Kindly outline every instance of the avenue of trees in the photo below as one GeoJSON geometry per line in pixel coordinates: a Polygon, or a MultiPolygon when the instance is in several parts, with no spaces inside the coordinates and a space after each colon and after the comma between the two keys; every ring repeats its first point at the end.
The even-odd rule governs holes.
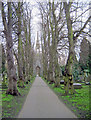
{"type": "MultiPolygon", "coordinates": [[[[66,96],[69,92],[72,94],[76,93],[75,92],[73,85],[73,64],[76,62],[74,61],[78,62],[77,60],[76,53],[75,49],[79,46],[78,43],[80,43],[80,40],[84,41],[85,38],[85,43],[87,43],[88,42],[89,48],[88,48],[87,61],[89,61],[88,66],[89,66],[91,61],[90,60],[91,57],[89,55],[90,42],[88,37],[90,37],[91,36],[89,28],[90,28],[90,23],[91,17],[89,13],[87,12],[91,9],[90,7],[90,3],[70,2],[57,2],[53,0],[52,4],[49,0],[49,2],[43,2],[45,3],[38,2],[41,16],[41,20],[42,36],[41,38],[42,42],[43,61],[44,69],[44,76],[48,81],[53,82],[55,83],[55,87],[58,87],[60,84],[60,79],[61,73],[60,66],[58,61],[58,57],[59,57],[61,52],[67,51],[68,55],[67,64],[66,62],[65,69],[63,74],[64,84],[65,94],[66,96]],[[88,16],[83,16],[87,14],[88,14],[88,16]],[[85,21],[84,22],[84,17],[85,17],[85,21]]],[[[82,57],[82,58],[87,56],[85,56],[84,52],[81,54],[84,54],[82,57]]],[[[82,64],[82,61],[81,64],[83,66],[87,64],[87,63],[82,64]]],[[[88,46],[87,45],[83,47],[88,47],[88,46]]]]}
{"type": "MultiPolygon", "coordinates": [[[[40,12],[40,18],[41,38],[42,51],[43,67],[43,77],[51,83],[53,82],[55,83],[55,87],[59,87],[60,83],[60,77],[63,77],[64,81],[64,85],[65,95],[69,94],[69,92],[74,95],[75,91],[73,85],[73,66],[75,62],[78,62],[77,59],[78,48],[82,49],[79,44],[85,40],[85,44],[87,41],[89,45],[88,44],[89,49],[88,49],[91,53],[91,45],[89,39],[91,35],[89,28],[91,20],[91,17],[89,13],[90,5],[91,3],[67,2],[62,2],[59,0],[58,2],[53,0],[51,3],[50,0],[47,2],[39,2],[38,1],[37,6],[40,12]],[[58,57],[62,55],[60,54],[65,52],[65,50],[68,56],[64,71],[62,72],[59,62],[59,61],[58,57]]],[[[33,69],[34,49],[34,45],[32,44],[32,40],[31,36],[32,32],[32,25],[31,21],[32,17],[32,7],[30,3],[22,2],[9,2],[5,3],[1,2],[1,8],[2,18],[3,30],[1,36],[2,34],[3,39],[5,39],[4,43],[2,43],[2,70],[3,82],[6,80],[5,76],[7,73],[8,83],[8,89],[6,93],[8,94],[15,95],[20,95],[19,90],[18,92],[17,85],[20,87],[25,88],[24,83],[28,83],[28,81],[31,81],[31,77],[33,76],[33,69]],[[6,64],[7,62],[7,66],[5,66],[6,64]]],[[[91,57],[89,51],[88,53],[87,59],[82,65],[83,67],[83,64],[90,66],[91,64],[91,57]]],[[[91,69],[90,67],[86,67],[81,70],[88,69],[90,74],[91,73],[91,69]]]]}
{"type": "Polygon", "coordinates": [[[9,94],[16,95],[20,95],[17,88],[17,84],[18,82],[18,87],[25,87],[24,84],[25,81],[26,83],[31,80],[31,77],[33,73],[33,51],[33,46],[31,43],[31,9],[29,9],[28,3],[16,2],[18,3],[11,2],[3,3],[3,2],[1,3],[2,7],[2,20],[4,28],[4,29],[2,32],[5,34],[2,34],[5,40],[6,40],[5,44],[6,43],[4,47],[2,43],[2,67],[3,81],[4,83],[5,75],[5,64],[6,60],[5,59],[7,55],[7,71],[8,85],[8,89],[6,93],[9,94]],[[5,46],[7,48],[4,50],[5,46]],[[6,53],[5,51],[6,49],[6,53]],[[17,67],[17,71],[16,69],[17,67]]]}

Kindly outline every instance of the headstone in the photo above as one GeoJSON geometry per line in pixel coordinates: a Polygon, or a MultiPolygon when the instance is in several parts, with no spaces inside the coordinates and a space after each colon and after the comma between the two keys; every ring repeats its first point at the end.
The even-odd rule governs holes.
{"type": "Polygon", "coordinates": [[[83,86],[79,83],[73,83],[74,89],[81,89],[82,87],[83,86]]]}
{"type": "Polygon", "coordinates": [[[90,85],[90,82],[87,82],[84,84],[89,85],[90,85]]]}
{"type": "Polygon", "coordinates": [[[60,84],[64,84],[64,80],[62,80],[61,79],[60,84]]]}

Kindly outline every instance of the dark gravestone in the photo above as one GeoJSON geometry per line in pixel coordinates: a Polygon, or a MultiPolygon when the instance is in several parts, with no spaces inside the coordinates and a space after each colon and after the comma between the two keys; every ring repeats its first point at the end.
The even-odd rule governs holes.
{"type": "Polygon", "coordinates": [[[73,83],[74,89],[81,89],[82,87],[83,86],[79,83],[73,83]]]}
{"type": "Polygon", "coordinates": [[[62,80],[61,79],[60,84],[64,84],[64,80],[62,80]]]}

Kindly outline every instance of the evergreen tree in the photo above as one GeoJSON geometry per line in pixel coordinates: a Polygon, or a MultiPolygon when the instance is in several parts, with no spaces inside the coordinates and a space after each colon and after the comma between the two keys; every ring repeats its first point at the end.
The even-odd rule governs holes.
{"type": "Polygon", "coordinates": [[[88,68],[88,64],[89,52],[89,44],[86,39],[87,38],[83,38],[82,42],[81,43],[81,49],[79,50],[81,50],[80,54],[80,58],[79,62],[82,70],[85,70],[83,69],[88,68]]]}

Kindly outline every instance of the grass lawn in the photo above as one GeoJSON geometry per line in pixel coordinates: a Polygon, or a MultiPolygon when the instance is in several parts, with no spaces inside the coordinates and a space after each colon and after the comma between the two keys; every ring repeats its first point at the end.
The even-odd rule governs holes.
{"type": "Polygon", "coordinates": [[[30,80],[32,81],[28,84],[24,86],[27,86],[24,88],[18,88],[18,89],[21,94],[21,96],[16,96],[8,95],[4,94],[6,93],[6,91],[5,89],[2,93],[2,118],[17,118],[18,115],[20,110],[21,110],[22,107],[26,98],[32,84],[35,78],[34,77],[30,80]]]}
{"type": "Polygon", "coordinates": [[[63,96],[61,95],[65,92],[64,89],[64,85],[60,85],[60,87],[59,88],[55,88],[54,85],[55,84],[49,84],[47,83],[50,88],[57,94],[60,100],[64,102],[65,105],[66,103],[66,107],[67,106],[76,114],[78,118],[91,118],[91,113],[90,115],[91,112],[89,108],[90,108],[90,102],[89,104],[90,101],[89,94],[90,96],[89,91],[89,87],[91,87],[91,86],[82,84],[82,88],[80,89],[75,89],[76,92],[78,92],[73,95],[63,96]]]}

